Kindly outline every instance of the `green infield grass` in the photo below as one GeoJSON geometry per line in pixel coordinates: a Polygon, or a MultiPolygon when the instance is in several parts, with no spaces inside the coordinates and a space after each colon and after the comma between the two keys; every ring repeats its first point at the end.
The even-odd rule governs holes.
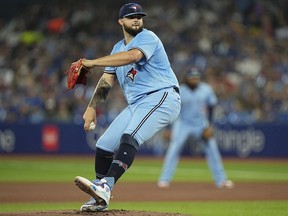
{"type": "MultiPolygon", "coordinates": [[[[2,161],[0,158],[0,169],[1,173],[0,178],[0,182],[70,182],[75,176],[80,175],[92,179],[94,178],[94,156],[84,155],[81,157],[67,157],[31,156],[15,158],[16,157],[5,157],[2,161]]],[[[246,159],[224,159],[224,166],[229,177],[235,181],[240,182],[270,182],[281,181],[288,182],[288,160],[264,160],[258,159],[252,160],[246,159]]],[[[154,182],[158,179],[160,171],[161,171],[162,159],[137,157],[134,162],[134,163],[121,179],[127,181],[143,181],[154,182]]],[[[201,159],[185,159],[187,158],[181,160],[175,174],[174,180],[182,182],[186,181],[191,182],[211,182],[211,175],[209,171],[205,160],[201,159]]]]}

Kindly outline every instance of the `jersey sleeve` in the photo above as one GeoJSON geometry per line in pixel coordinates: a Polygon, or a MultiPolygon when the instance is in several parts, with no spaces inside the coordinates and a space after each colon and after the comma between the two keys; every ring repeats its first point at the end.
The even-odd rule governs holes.
{"type": "MultiPolygon", "coordinates": [[[[109,73],[115,73],[116,71],[116,67],[108,66],[104,68],[104,72],[109,73]]],[[[117,43],[113,48],[110,54],[111,55],[116,53],[117,47],[116,49],[117,43]]]]}
{"type": "Polygon", "coordinates": [[[210,106],[215,106],[217,103],[217,98],[215,93],[212,88],[212,87],[207,85],[208,95],[208,99],[207,104],[210,106]]]}
{"type": "Polygon", "coordinates": [[[156,37],[148,32],[146,31],[144,32],[143,30],[143,32],[137,35],[138,36],[134,38],[135,40],[133,43],[132,47],[129,50],[137,48],[138,49],[144,54],[145,58],[141,59],[138,63],[139,64],[143,64],[151,58],[151,57],[154,53],[157,47],[158,41],[157,37],[156,37]]]}

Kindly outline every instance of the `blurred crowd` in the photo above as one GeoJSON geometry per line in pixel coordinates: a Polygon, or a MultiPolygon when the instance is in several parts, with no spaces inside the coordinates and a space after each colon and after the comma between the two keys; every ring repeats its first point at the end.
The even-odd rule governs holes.
{"type": "MultiPolygon", "coordinates": [[[[184,73],[192,66],[198,67],[203,73],[203,79],[212,85],[219,99],[219,103],[216,110],[215,121],[219,123],[244,124],[271,122],[275,123],[288,122],[288,15],[286,11],[288,7],[288,0],[224,0],[220,1],[206,0],[169,0],[147,1],[135,1],[141,4],[148,15],[144,20],[145,27],[154,31],[161,39],[169,56],[172,66],[180,82],[184,73]]],[[[87,86],[78,86],[70,91],[66,91],[67,86],[65,72],[73,62],[83,57],[94,58],[109,54],[114,43],[122,39],[122,31],[117,21],[119,8],[128,1],[57,0],[28,1],[5,0],[1,6],[0,29],[0,123],[29,123],[54,122],[82,124],[82,115],[104,68],[93,69],[87,86]]],[[[105,103],[98,107],[98,124],[109,124],[126,104],[118,85],[116,85],[105,103]]]]}

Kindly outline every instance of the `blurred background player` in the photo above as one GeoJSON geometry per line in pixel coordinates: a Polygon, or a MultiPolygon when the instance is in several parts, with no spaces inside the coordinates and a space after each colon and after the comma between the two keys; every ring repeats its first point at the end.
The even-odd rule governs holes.
{"type": "Polygon", "coordinates": [[[181,152],[187,140],[191,136],[197,140],[201,140],[203,144],[201,146],[205,154],[207,162],[217,188],[227,188],[229,189],[234,187],[234,183],[230,180],[228,180],[222,162],[221,156],[213,133],[213,129],[211,125],[213,116],[213,109],[217,102],[216,96],[210,85],[201,81],[201,74],[197,68],[193,68],[185,74],[183,82],[180,87],[181,103],[181,110],[179,116],[172,126],[171,139],[168,149],[166,153],[162,170],[158,183],[159,188],[167,188],[169,186],[178,164],[181,152]]]}

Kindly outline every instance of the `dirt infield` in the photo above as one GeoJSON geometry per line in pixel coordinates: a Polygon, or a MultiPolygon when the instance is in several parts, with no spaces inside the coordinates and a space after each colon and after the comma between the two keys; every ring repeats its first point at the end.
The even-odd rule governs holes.
{"type": "Polygon", "coordinates": [[[90,212],[92,213],[85,212],[85,213],[78,211],[54,211],[40,212],[36,212],[30,213],[32,212],[26,213],[6,213],[2,214],[0,213],[1,216],[40,216],[62,216],[66,215],[71,216],[89,215],[108,216],[185,216],[184,214],[172,213],[159,213],[155,212],[137,211],[136,211],[116,210],[110,210],[112,211],[102,212],[90,212]]]}
{"type": "MultiPolygon", "coordinates": [[[[119,182],[113,191],[113,200],[110,202],[119,201],[193,201],[217,201],[225,200],[229,201],[238,200],[288,200],[288,183],[237,183],[235,188],[231,190],[224,190],[216,189],[212,183],[173,183],[170,188],[165,190],[157,188],[155,183],[125,183],[119,182]]],[[[19,202],[85,202],[89,197],[75,186],[74,183],[69,184],[65,183],[16,183],[0,183],[0,203],[19,202]]],[[[77,216],[81,215],[120,216],[130,215],[137,216],[147,215],[152,216],[176,215],[180,216],[184,214],[177,214],[159,213],[135,211],[117,210],[113,210],[102,213],[82,213],[77,210],[72,211],[58,211],[19,213],[0,213],[1,216],[40,215],[48,215],[53,216],[66,215],[77,216]]]]}

